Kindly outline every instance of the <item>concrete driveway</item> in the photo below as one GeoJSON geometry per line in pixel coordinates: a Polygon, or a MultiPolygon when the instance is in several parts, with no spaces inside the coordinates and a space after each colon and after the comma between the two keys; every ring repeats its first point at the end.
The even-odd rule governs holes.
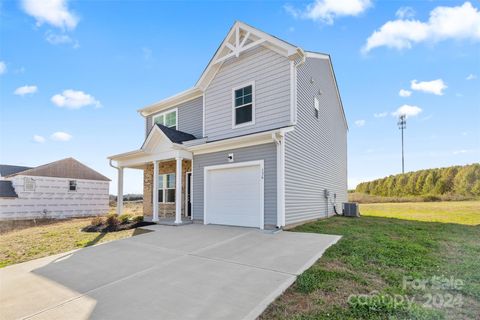
{"type": "Polygon", "coordinates": [[[147,319],[254,319],[278,296],[293,283],[296,277],[314,263],[328,247],[338,241],[339,236],[288,232],[272,233],[253,229],[218,226],[190,225],[178,227],[156,226],[150,227],[154,232],[36,260],[0,269],[0,319],[7,319],[147,319]]]}

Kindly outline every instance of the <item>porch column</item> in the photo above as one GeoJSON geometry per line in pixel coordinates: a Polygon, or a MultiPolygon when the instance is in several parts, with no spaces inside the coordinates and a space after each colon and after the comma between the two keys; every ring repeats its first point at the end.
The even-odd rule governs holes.
{"type": "Polygon", "coordinates": [[[158,210],[158,161],[153,161],[153,182],[152,203],[152,209],[153,213],[152,220],[153,222],[157,222],[159,221],[158,210]]]}
{"type": "Polygon", "coordinates": [[[118,215],[121,215],[123,212],[123,167],[119,167],[117,168],[118,172],[117,191],[117,207],[116,211],[118,215]]]}
{"type": "Polygon", "coordinates": [[[184,160],[180,157],[176,157],[176,186],[175,203],[176,207],[175,216],[175,223],[178,224],[182,223],[181,218],[182,195],[182,160],[184,160]]]}

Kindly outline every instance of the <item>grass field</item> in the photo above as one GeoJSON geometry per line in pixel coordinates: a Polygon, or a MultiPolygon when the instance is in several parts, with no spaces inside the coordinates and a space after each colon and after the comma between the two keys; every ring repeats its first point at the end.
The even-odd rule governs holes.
{"type": "Polygon", "coordinates": [[[396,203],[384,203],[360,204],[360,213],[365,216],[394,218],[430,222],[455,223],[469,225],[480,225],[480,201],[450,201],[446,202],[430,202],[396,203]]]}
{"type": "Polygon", "coordinates": [[[295,283],[264,312],[262,319],[477,319],[480,314],[480,230],[478,223],[479,203],[463,202],[457,203],[444,202],[440,203],[361,205],[363,216],[359,219],[338,217],[311,223],[297,227],[294,231],[342,235],[343,239],[326,251],[323,257],[299,277],[295,283]],[[459,283],[455,287],[435,288],[433,276],[441,280],[453,278],[459,283]],[[405,279],[428,280],[423,288],[402,285],[405,279]],[[427,220],[441,220],[442,222],[431,222],[427,220]]]}

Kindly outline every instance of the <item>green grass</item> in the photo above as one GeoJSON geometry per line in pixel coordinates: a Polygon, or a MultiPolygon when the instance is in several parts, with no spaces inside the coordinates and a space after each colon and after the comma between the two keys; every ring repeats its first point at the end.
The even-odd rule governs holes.
{"type": "MultiPolygon", "coordinates": [[[[431,218],[442,222],[413,221],[412,219],[428,220],[428,210],[420,204],[419,210],[412,206],[406,212],[398,209],[393,218],[366,216],[357,219],[338,217],[311,223],[295,228],[293,231],[343,235],[342,239],[326,251],[323,257],[297,279],[296,283],[272,304],[260,318],[265,319],[464,319],[476,319],[480,313],[480,232],[478,220],[472,212],[479,203],[429,203],[442,216],[431,218]],[[417,279],[430,279],[434,276],[461,279],[465,286],[454,289],[435,289],[428,285],[426,290],[415,290],[410,287],[403,288],[402,284],[405,276],[417,279]],[[427,301],[426,294],[440,295],[443,299],[462,298],[463,305],[456,303],[451,307],[438,305],[431,307],[422,305],[427,301]],[[379,298],[370,301],[367,305],[356,303],[354,298],[349,301],[350,294],[373,294],[379,298]],[[393,303],[386,298],[395,295],[400,295],[415,299],[413,304],[403,303],[393,303]],[[445,204],[448,209],[440,207],[445,204]]],[[[372,211],[362,206],[362,213],[369,215],[372,211]]],[[[376,216],[381,214],[380,207],[374,207],[376,216]]],[[[386,215],[393,216],[391,209],[386,211],[386,215]]],[[[384,204],[384,208],[391,206],[384,204]]]]}
{"type": "Polygon", "coordinates": [[[360,213],[365,216],[382,217],[395,218],[431,222],[454,223],[469,225],[480,225],[480,201],[451,201],[447,202],[425,202],[403,203],[386,203],[360,204],[360,213]]]}
{"type": "Polygon", "coordinates": [[[82,232],[81,229],[90,223],[91,218],[60,221],[55,223],[22,229],[0,234],[0,268],[10,265],[35,259],[55,254],[89,246],[99,243],[129,237],[144,232],[143,230],[135,229],[128,230],[110,233],[92,233],[82,232]]]}

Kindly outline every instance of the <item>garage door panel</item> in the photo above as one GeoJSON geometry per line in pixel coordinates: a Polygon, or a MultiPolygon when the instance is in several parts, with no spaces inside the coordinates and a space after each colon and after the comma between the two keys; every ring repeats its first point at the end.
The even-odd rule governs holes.
{"type": "Polygon", "coordinates": [[[261,219],[263,205],[262,201],[262,178],[261,174],[262,168],[260,165],[247,166],[207,170],[206,179],[207,184],[206,193],[206,200],[207,204],[206,213],[206,223],[257,227],[262,227],[263,223],[261,219]]]}

